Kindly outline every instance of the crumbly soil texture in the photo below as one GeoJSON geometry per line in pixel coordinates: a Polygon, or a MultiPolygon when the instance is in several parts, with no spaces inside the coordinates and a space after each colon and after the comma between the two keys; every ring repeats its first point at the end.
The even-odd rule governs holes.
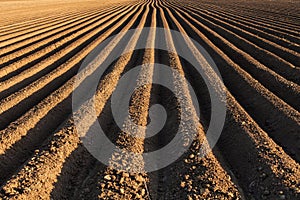
{"type": "MultiPolygon", "coordinates": [[[[276,1],[258,0],[247,1],[241,0],[117,0],[108,1],[100,0],[40,0],[22,0],[18,1],[0,0],[0,199],[56,199],[186,199],[225,200],[229,199],[264,200],[296,200],[300,198],[300,1],[280,0],[276,1]],[[208,88],[203,78],[187,60],[176,53],[180,47],[171,29],[188,36],[184,44],[197,61],[201,62],[201,58],[190,38],[202,46],[215,62],[220,76],[211,68],[203,68],[204,73],[217,82],[222,80],[226,97],[226,117],[223,130],[215,146],[202,157],[201,148],[207,141],[205,135],[211,121],[211,104],[208,88]],[[95,109],[98,119],[91,119],[87,102],[82,102],[77,111],[72,110],[72,93],[89,77],[96,73],[93,65],[78,71],[85,58],[99,45],[108,38],[129,30],[143,27],[152,27],[146,38],[138,31],[129,38],[118,35],[103,51],[103,59],[127,47],[131,50],[123,54],[111,63],[99,81],[94,97],[95,109]],[[146,138],[146,131],[140,130],[139,137],[134,137],[135,130],[131,123],[125,120],[122,127],[117,126],[111,107],[112,96],[124,74],[136,66],[141,66],[137,79],[131,79],[133,84],[143,85],[132,93],[128,108],[128,116],[136,125],[145,126],[150,123],[149,108],[156,103],[165,108],[167,118],[164,127],[154,136],[146,138]],[[186,130],[182,137],[188,140],[192,138],[191,144],[183,154],[166,167],[150,172],[144,171],[145,163],[143,153],[158,150],[171,142],[180,128],[180,121],[184,122],[186,130]],[[133,154],[111,153],[109,159],[110,167],[95,158],[82,143],[76,122],[78,116],[83,118],[80,124],[86,132],[95,128],[95,123],[99,123],[107,136],[113,144],[133,154]],[[201,115],[197,119],[189,87],[176,76],[168,77],[160,73],[150,63],[164,64],[175,70],[189,82],[197,97],[201,115]],[[155,77],[170,79],[174,90],[155,84],[142,84],[151,82],[155,77]],[[138,42],[145,38],[149,48],[134,50],[138,42]],[[165,28],[165,39],[161,42],[155,32],[159,28],[165,28]],[[174,52],[154,48],[157,42],[167,46],[174,52]],[[190,137],[192,125],[198,127],[196,137],[190,137]],[[180,98],[184,100],[183,107],[177,105],[180,98]],[[79,84],[76,76],[79,72],[82,78],[79,84]],[[139,169],[138,174],[131,169],[139,169]]],[[[165,157],[153,159],[153,165],[165,157]]],[[[126,101],[120,97],[119,102],[126,101]]]]}

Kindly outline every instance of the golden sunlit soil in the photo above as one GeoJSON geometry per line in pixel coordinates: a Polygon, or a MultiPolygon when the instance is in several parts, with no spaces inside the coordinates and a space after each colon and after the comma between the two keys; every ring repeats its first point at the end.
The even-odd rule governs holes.
{"type": "MultiPolygon", "coordinates": [[[[0,199],[246,199],[295,200],[300,198],[300,15],[300,1],[230,0],[213,1],[205,0],[118,0],[108,1],[100,0],[14,1],[0,0],[0,199]],[[205,48],[216,64],[224,82],[227,99],[227,114],[222,134],[213,150],[204,157],[200,157],[198,151],[205,138],[205,132],[210,120],[210,102],[205,84],[190,64],[173,53],[152,49],[133,51],[122,55],[112,64],[101,79],[96,94],[96,107],[98,119],[109,138],[116,144],[137,154],[130,163],[127,157],[122,158],[126,167],[144,168],[142,153],[150,149],[157,149],[171,140],[177,129],[172,124],[163,129],[158,136],[148,140],[133,137],[121,131],[116,126],[109,107],[111,96],[123,74],[135,66],[142,65],[137,84],[152,80],[156,73],[150,63],[158,62],[169,66],[186,76],[200,101],[201,121],[187,115],[185,120],[197,124],[200,128],[196,139],[189,148],[176,162],[155,172],[134,174],[110,168],[96,160],[86,149],[79,138],[72,114],[72,94],[77,72],[83,60],[93,49],[110,36],[131,29],[145,27],[166,28],[166,45],[178,48],[170,30],[175,30],[188,35],[205,48]]],[[[172,115],[170,121],[179,124],[176,114],[181,112],[171,94],[162,88],[148,85],[133,94],[129,110],[130,114],[137,124],[145,126],[148,122],[149,107],[156,103],[164,104],[172,115]]],[[[187,97],[186,106],[194,107],[189,98],[189,89],[174,76],[172,82],[179,93],[187,97]]],[[[138,34],[132,36],[129,44],[133,50],[140,38],[138,34]]],[[[154,32],[148,34],[148,40],[153,47],[157,37],[154,32]]],[[[118,48],[117,44],[108,45],[107,54],[118,48]]],[[[119,155],[111,154],[111,163],[118,163],[119,155]]],[[[87,129],[93,124],[86,121],[87,129]]],[[[87,73],[94,73],[93,69],[87,69],[87,73]]],[[[186,42],[191,50],[192,45],[186,42]]]]}

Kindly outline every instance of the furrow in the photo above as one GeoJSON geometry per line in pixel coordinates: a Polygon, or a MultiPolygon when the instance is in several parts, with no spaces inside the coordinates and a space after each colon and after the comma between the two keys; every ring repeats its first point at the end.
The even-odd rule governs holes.
{"type": "MultiPolygon", "coordinates": [[[[40,31],[33,31],[30,36],[21,40],[2,47],[1,49],[0,47],[0,52],[1,56],[5,56],[9,54],[15,52],[13,51],[19,50],[23,47],[26,47],[31,44],[35,42],[41,41],[42,39],[50,37],[58,31],[56,30],[64,29],[64,27],[72,23],[73,20],[75,22],[80,20],[80,16],[77,18],[72,18],[61,23],[62,22],[57,23],[57,25],[55,26],[51,26],[47,29],[43,29],[39,32],[40,31]]],[[[93,14],[94,12],[90,13],[93,14]]]]}
{"type": "MultiPolygon", "coordinates": [[[[208,10],[213,13],[216,16],[222,17],[222,19],[226,18],[225,19],[232,22],[240,22],[237,24],[242,25],[243,25],[251,30],[251,28],[254,30],[258,30],[258,31],[265,36],[267,35],[262,33],[264,33],[265,32],[270,34],[270,38],[272,35],[273,37],[277,36],[284,41],[288,41],[288,40],[292,41],[297,40],[295,41],[299,41],[299,35],[297,31],[293,32],[293,34],[291,34],[278,30],[274,29],[277,27],[268,27],[268,25],[267,24],[251,22],[248,21],[247,18],[238,17],[235,15],[230,15],[230,13],[221,12],[220,14],[219,14],[214,11],[210,9],[208,10]]],[[[297,42],[298,44],[300,43],[298,42],[297,42]]]]}
{"type": "MultiPolygon", "coordinates": [[[[83,152],[83,156],[79,153],[73,152],[80,146],[80,141],[74,123],[73,118],[70,118],[52,135],[49,138],[37,153],[29,160],[25,164],[1,189],[1,196],[7,197],[8,196],[13,199],[35,198],[50,199],[52,189],[54,186],[63,167],[65,161],[72,152],[76,155],[85,158],[89,157],[86,151],[81,146],[79,152],[83,152]],[[18,185],[20,180],[24,180],[25,177],[27,184],[18,185]],[[39,178],[39,177],[46,175],[48,177],[39,178]],[[51,173],[47,170],[51,169],[51,173]],[[31,177],[35,176],[34,179],[31,177]]],[[[71,84],[67,87],[70,93],[81,83],[97,69],[99,63],[103,62],[108,55],[115,47],[122,38],[123,33],[120,37],[114,39],[104,50],[100,56],[102,58],[98,62],[91,65],[78,73],[80,73],[76,80],[77,85],[74,85],[76,77],[72,78],[69,82],[71,84]]],[[[113,82],[118,82],[114,79],[118,76],[117,74],[122,72],[124,65],[124,60],[120,60],[121,65],[116,65],[115,69],[109,74],[106,77],[100,84],[105,87],[101,90],[97,90],[96,97],[107,98],[111,95],[113,88],[111,84],[113,82]]],[[[125,17],[124,17],[118,22],[117,26],[124,25],[122,31],[128,30],[135,22],[138,17],[141,13],[142,9],[139,5],[133,7],[133,11],[125,17]],[[131,21],[125,25],[123,23],[130,19],[131,21]],[[129,15],[132,15],[131,20],[129,15]]],[[[90,109],[84,106],[89,104],[83,104],[74,116],[81,115],[85,117],[90,117],[89,113],[78,113],[90,109]]],[[[97,106],[97,113],[101,112],[101,108],[97,106]]],[[[48,97],[51,98],[56,98],[53,94],[48,97]]],[[[98,45],[96,44],[91,48],[93,49],[98,45]]],[[[57,94],[61,94],[61,92],[56,90],[57,94]]],[[[122,59],[126,59],[126,55],[124,55],[122,59]]],[[[78,162],[77,157],[74,161],[78,162]]],[[[106,33],[105,35],[101,37],[107,37],[106,33]]],[[[123,44],[128,41],[122,41],[123,44]]],[[[21,153],[23,151],[17,151],[21,153]]],[[[122,39],[126,40],[127,38],[122,39]]]]}
{"type": "Polygon", "coordinates": [[[199,0],[119,0],[114,2],[98,1],[69,1],[61,0],[55,3],[45,0],[38,2],[12,2],[0,0],[1,15],[0,38],[0,199],[87,199],[229,199],[284,199],[289,200],[300,199],[300,88],[300,25],[299,2],[282,0],[274,1],[221,0],[217,1],[199,0]],[[136,74],[127,75],[137,69],[136,74]],[[126,76],[128,83],[122,82],[126,76]],[[145,48],[140,49],[142,42],[145,48]]]}
{"type": "MultiPolygon", "coordinates": [[[[211,17],[204,13],[199,13],[199,12],[195,15],[197,15],[199,19],[204,19],[203,17],[208,18],[204,20],[206,20],[219,25],[235,33],[248,40],[265,49],[274,53],[297,66],[298,64],[297,60],[298,60],[299,55],[300,54],[288,48],[286,48],[279,45],[278,44],[263,38],[263,37],[259,36],[257,36],[261,34],[255,33],[253,34],[244,29],[240,28],[240,25],[236,26],[232,26],[224,22],[224,19],[220,20],[217,20],[213,17],[211,17]]],[[[298,50],[299,52],[299,47],[298,50]]]]}
{"type": "Polygon", "coordinates": [[[239,28],[251,33],[254,35],[264,38],[280,45],[284,47],[295,51],[299,51],[299,49],[300,39],[296,37],[283,33],[280,32],[267,29],[267,31],[265,27],[252,23],[248,23],[244,21],[240,20],[237,19],[233,17],[229,17],[228,14],[222,13],[217,13],[213,10],[207,9],[203,9],[197,8],[193,6],[184,6],[187,8],[194,11],[200,12],[210,17],[216,21],[220,21],[224,23],[227,23],[232,26],[239,27],[239,28]]]}
{"type": "Polygon", "coordinates": [[[236,63],[250,74],[262,84],[266,87],[272,92],[289,104],[298,111],[300,109],[299,104],[293,100],[300,98],[299,97],[299,92],[300,90],[298,85],[292,82],[287,80],[273,71],[268,68],[264,65],[255,59],[249,54],[243,51],[235,46],[229,41],[224,38],[210,28],[203,24],[202,22],[198,21],[189,14],[184,12],[184,15],[191,19],[191,23],[196,24],[197,28],[200,27],[202,31],[207,37],[227,54],[236,63]]]}
{"type": "MultiPolygon", "coordinates": [[[[41,107],[41,109],[37,114],[32,114],[39,109],[33,108],[15,122],[11,123],[6,129],[2,130],[0,135],[1,139],[1,149],[0,151],[2,155],[5,151],[5,150],[10,148],[16,141],[20,140],[22,135],[26,135],[27,131],[34,127],[34,125],[52,108],[49,106],[54,106],[64,98],[57,98],[56,95],[51,95],[47,98],[55,99],[49,102],[49,100],[43,100],[42,103],[38,104],[38,107],[41,107]],[[13,134],[12,130],[16,131],[13,134]]],[[[101,35],[92,43],[79,52],[74,56],[65,64],[61,66],[61,68],[66,67],[70,68],[81,61],[87,54],[101,42],[111,34],[127,20],[123,18],[123,19],[119,20],[117,24],[113,27],[101,35]]],[[[69,84],[65,84],[61,87],[67,87],[69,92],[70,93],[63,93],[60,95],[65,95],[68,94],[69,96],[72,91],[71,86],[73,85],[70,83],[74,82],[75,76],[67,82],[69,84]]],[[[137,10],[138,6],[134,6],[131,11],[127,15],[125,12],[125,17],[130,17],[137,10]]],[[[45,84],[43,82],[46,77],[40,80],[41,84],[45,84]]],[[[61,73],[61,71],[57,69],[56,73],[61,73]]],[[[119,16],[119,17],[115,19],[118,19],[123,16],[119,16]]],[[[58,74],[53,73],[54,76],[58,74]]],[[[29,90],[24,90],[27,91],[29,90]]]]}
{"type": "MultiPolygon", "coordinates": [[[[220,145],[222,154],[228,159],[231,166],[232,166],[237,178],[241,181],[240,183],[247,195],[257,198],[265,198],[265,191],[270,190],[271,192],[267,198],[278,198],[279,194],[278,191],[281,191],[292,199],[298,196],[297,188],[299,175],[299,166],[296,162],[283,152],[281,148],[272,141],[269,137],[256,123],[235,100],[233,96],[227,91],[227,102],[228,108],[227,120],[225,125],[225,129],[218,144],[220,145]],[[239,145],[239,140],[244,145],[239,145]],[[252,176],[248,176],[250,171],[251,171],[252,176]],[[285,172],[290,170],[294,173],[285,172]]],[[[193,53],[193,48],[191,48],[191,53],[193,53]]],[[[196,73],[189,73],[192,75],[196,73]]],[[[192,68],[188,67],[187,70],[192,68]]],[[[196,81],[198,78],[194,78],[196,81]]]]}
{"type": "MultiPolygon", "coordinates": [[[[98,10],[100,12],[107,10],[109,10],[114,7],[118,7],[121,3],[111,3],[110,6],[106,6],[98,5],[96,10],[95,7],[80,10],[72,11],[65,13],[57,13],[54,15],[43,17],[42,17],[32,20],[25,21],[20,23],[16,23],[6,26],[0,28],[0,37],[11,34],[15,33],[19,33],[22,31],[30,31],[32,28],[41,26],[46,24],[50,22],[58,21],[67,17],[72,16],[78,16],[78,14],[87,14],[98,10]]],[[[133,1],[129,1],[125,2],[122,2],[123,7],[133,3],[133,1]]]]}
{"type": "Polygon", "coordinates": [[[34,24],[33,28],[31,25],[27,25],[23,28],[26,30],[13,29],[13,31],[11,32],[5,33],[0,36],[0,39],[2,42],[14,39],[18,37],[25,36],[26,34],[30,34],[34,32],[48,27],[52,25],[52,23],[57,23],[57,22],[61,23],[73,19],[90,14],[94,12],[100,11],[102,10],[95,10],[93,11],[88,11],[75,13],[68,15],[70,14],[66,14],[60,17],[56,18],[52,19],[54,20],[49,20],[49,19],[44,22],[42,22],[35,24],[34,24]]]}
{"type": "Polygon", "coordinates": [[[229,90],[243,107],[256,121],[275,141],[284,146],[284,148],[294,159],[299,161],[299,157],[300,153],[296,143],[300,140],[297,131],[299,128],[299,113],[269,91],[247,73],[243,70],[226,55],[195,27],[189,22],[178,12],[174,11],[183,21],[182,25],[191,33],[194,32],[198,35],[199,39],[196,40],[201,44],[204,45],[214,58],[214,60],[217,64],[225,84],[229,90]],[[254,97],[249,99],[249,95],[254,97]],[[264,112],[264,115],[259,114],[264,112]]]}
{"type": "MultiPolygon", "coordinates": [[[[166,179],[160,183],[167,190],[165,194],[158,193],[160,195],[164,195],[164,198],[173,199],[186,197],[204,199],[214,198],[221,199],[233,199],[240,198],[240,193],[238,190],[236,185],[231,180],[228,173],[226,172],[212,152],[206,140],[204,129],[197,116],[185,79],[181,80],[175,73],[172,79],[174,90],[177,98],[184,98],[183,105],[181,105],[182,119],[186,132],[181,133],[183,138],[192,141],[194,136],[196,137],[189,149],[185,152],[184,157],[169,166],[174,170],[162,169],[162,175],[161,179],[166,179]],[[204,149],[200,149],[204,144],[204,149]],[[197,184],[199,189],[195,189],[197,184]],[[193,134],[195,133],[194,127],[196,130],[196,135],[193,134]],[[205,174],[201,172],[204,170],[205,174]],[[192,190],[188,188],[195,188],[192,190]]],[[[163,27],[166,29],[165,34],[166,46],[173,52],[168,52],[168,57],[162,57],[168,60],[169,66],[175,70],[184,77],[184,72],[178,55],[177,54],[176,38],[173,38],[172,33],[169,31],[176,23],[175,19],[169,16],[169,11],[164,9],[161,2],[159,2],[159,10],[161,17],[163,27]]],[[[212,73],[211,69],[204,67],[208,70],[204,73],[212,73]]],[[[198,57],[198,61],[203,62],[202,57],[198,57]]],[[[165,76],[162,73],[161,76],[165,76]]]]}
{"type": "MultiPolygon", "coordinates": [[[[22,31],[32,28],[36,26],[42,25],[50,21],[54,21],[65,18],[66,17],[78,14],[78,11],[72,11],[74,12],[59,14],[54,15],[56,16],[48,16],[22,22],[8,25],[8,26],[1,27],[0,33],[1,37],[6,35],[22,31]]],[[[85,10],[87,11],[83,11],[82,13],[87,12],[90,10],[85,10]]]]}
{"type": "MultiPolygon", "coordinates": [[[[1,105],[0,114],[2,114],[20,103],[24,100],[28,98],[33,94],[44,88],[45,86],[53,81],[72,68],[76,62],[68,59],[76,60],[78,63],[83,57],[81,54],[80,50],[86,46],[87,44],[103,34],[107,36],[119,27],[116,26],[120,24],[117,20],[121,19],[121,16],[117,16],[117,17],[108,22],[103,25],[98,29],[96,29],[83,37],[67,49],[69,52],[71,49],[71,55],[67,56],[65,62],[58,63],[55,69],[50,72],[32,83],[7,97],[1,100],[1,105]],[[114,26],[107,30],[104,34],[103,31],[99,32],[102,28],[109,27],[109,25],[116,23],[114,26]],[[82,42],[81,46],[76,44],[82,42]]],[[[58,56],[62,56],[59,52],[57,55],[55,54],[47,60],[45,62],[53,63],[53,57],[54,59],[58,56]]],[[[8,120],[7,117],[2,117],[2,120],[8,120]]],[[[32,105],[34,103],[33,101],[28,105],[32,105]]],[[[129,8],[127,12],[133,9],[129,8]]],[[[24,105],[26,109],[27,106],[24,105]]]]}
{"type": "Polygon", "coordinates": [[[246,5],[241,5],[243,6],[238,6],[243,9],[248,9],[248,11],[254,12],[265,13],[261,15],[264,16],[270,16],[270,15],[276,19],[284,19],[283,22],[292,20],[291,21],[297,20],[300,18],[292,14],[282,13],[272,11],[268,10],[261,9],[257,7],[251,7],[251,6],[247,8],[246,5]],[[287,17],[285,18],[282,17],[285,15],[287,15],[287,17]]]}
{"type": "MultiPolygon", "coordinates": [[[[298,75],[299,67],[292,64],[286,61],[279,57],[281,54],[276,51],[278,47],[274,46],[271,48],[273,52],[277,53],[277,55],[265,49],[263,45],[260,47],[262,42],[258,37],[253,44],[251,41],[245,39],[247,36],[243,38],[244,35],[242,30],[232,32],[233,29],[227,29],[212,22],[212,20],[208,20],[204,19],[190,10],[190,14],[194,16],[199,21],[205,24],[213,30],[224,37],[242,50],[254,56],[260,62],[289,80],[298,83],[300,79],[298,75]]],[[[297,64],[297,58],[299,57],[298,53],[294,52],[295,56],[294,55],[293,63],[297,64]]],[[[239,29],[238,26],[234,28],[239,29]]],[[[292,57],[287,55],[290,59],[292,57]]]]}
{"type": "Polygon", "coordinates": [[[11,73],[17,71],[18,74],[1,82],[0,83],[0,93],[8,89],[11,90],[8,92],[14,92],[17,90],[12,90],[14,85],[19,85],[19,88],[26,84],[25,80],[32,77],[36,74],[46,70],[46,73],[40,75],[40,76],[44,75],[52,69],[49,66],[53,65],[65,57],[70,57],[70,53],[79,46],[85,43],[97,32],[107,25],[107,23],[110,23],[111,18],[125,11],[128,7],[123,8],[123,9],[109,13],[108,12],[108,16],[101,16],[92,20],[88,24],[78,28],[78,31],[72,34],[68,37],[64,37],[63,41],[59,41],[53,44],[46,50],[40,50],[45,51],[46,55],[40,55],[40,51],[36,53],[42,57],[38,59],[35,55],[24,58],[24,62],[13,63],[13,64],[6,67],[2,70],[0,70],[0,75],[3,75],[5,79],[7,73],[11,73]],[[28,64],[26,60],[31,59],[37,59],[32,61],[38,64],[32,65],[28,64]],[[22,64],[26,64],[25,66],[29,68],[22,71],[22,64]]]}
{"type": "MultiPolygon", "coordinates": [[[[109,14],[109,12],[113,11],[113,10],[118,11],[118,8],[114,8],[111,10],[108,10],[104,12],[98,12],[98,11],[93,14],[90,14],[81,18],[80,20],[70,20],[70,24],[54,30],[51,34],[39,39],[19,47],[14,48],[13,50],[2,55],[0,59],[0,68],[6,67],[6,66],[11,64],[17,61],[20,62],[21,59],[34,53],[53,43],[70,35],[76,31],[73,31],[78,29],[78,27],[84,26],[81,24],[87,24],[87,22],[91,22],[93,18],[94,17],[101,16],[103,17],[109,14]]],[[[122,8],[120,7],[119,7],[120,10],[122,8]]]]}
{"type": "Polygon", "coordinates": [[[61,21],[51,23],[47,23],[47,24],[43,26],[43,25],[37,27],[37,29],[34,29],[30,31],[27,33],[15,36],[16,37],[12,36],[11,38],[3,39],[0,45],[1,54],[2,54],[3,48],[5,53],[5,50],[10,47],[14,47],[15,44],[18,44],[27,40],[43,34],[60,27],[67,25],[69,23],[70,19],[74,19],[73,15],[61,21]]]}
{"type": "MultiPolygon", "coordinates": [[[[132,62],[136,62],[135,58],[133,51],[135,46],[139,39],[141,33],[141,29],[144,25],[147,14],[147,10],[143,11],[143,15],[137,27],[139,30],[135,31],[135,32],[131,38],[128,38],[128,44],[125,40],[120,46],[122,50],[125,45],[128,52],[124,51],[122,55],[112,67],[113,71],[108,73],[105,78],[102,82],[98,87],[99,90],[97,94],[97,103],[95,103],[97,111],[97,114],[101,114],[98,120],[105,118],[103,122],[100,121],[101,127],[105,132],[111,124],[110,119],[107,120],[106,108],[110,100],[111,95],[117,85],[119,80],[123,73],[129,70],[128,67],[132,66],[132,62]]],[[[83,185],[78,185],[74,188],[71,189],[75,192],[71,195],[73,199],[97,199],[100,193],[99,182],[102,181],[103,175],[105,172],[106,166],[98,162],[90,166],[86,165],[82,170],[90,173],[86,177],[82,177],[80,183],[83,185]]],[[[67,192],[64,188],[66,186],[62,183],[67,182],[63,178],[69,179],[70,177],[67,175],[58,181],[57,188],[52,191],[59,198],[67,192]],[[63,193],[56,193],[62,189],[63,193]]],[[[86,128],[85,130],[92,130],[95,123],[93,118],[92,120],[87,120],[88,122],[84,123],[86,128]]],[[[108,138],[113,134],[113,130],[109,130],[108,138]]],[[[87,161],[83,159],[82,163],[86,163],[87,161]]],[[[77,163],[67,163],[72,165],[77,163]]],[[[112,155],[108,154],[109,158],[112,155]]],[[[118,45],[116,48],[119,49],[118,45]]]]}
{"type": "Polygon", "coordinates": [[[201,7],[206,9],[219,11],[221,13],[225,14],[238,20],[242,20],[249,23],[253,23],[258,25],[261,27],[265,26],[265,28],[269,28],[285,33],[292,35],[297,37],[299,28],[297,25],[290,25],[287,23],[283,23],[279,21],[278,20],[275,24],[274,21],[269,21],[268,18],[259,18],[259,14],[255,15],[247,14],[244,11],[241,15],[241,12],[237,12],[235,11],[230,7],[225,8],[224,5],[215,5],[200,3],[202,4],[189,3],[184,4],[186,5],[195,6],[195,5],[199,7],[200,4],[202,6],[201,7]]]}
{"type": "MultiPolygon", "coordinates": [[[[146,133],[146,129],[142,129],[147,125],[148,111],[150,100],[151,88],[152,86],[146,83],[152,83],[154,56],[155,31],[151,31],[148,36],[147,41],[149,47],[153,49],[146,49],[141,57],[141,68],[137,77],[131,77],[132,84],[138,89],[132,95],[132,100],[129,107],[129,116],[124,120],[121,131],[116,134],[116,140],[115,144],[123,150],[113,152],[109,160],[110,166],[106,168],[99,178],[98,176],[99,183],[98,183],[100,190],[98,195],[98,199],[122,199],[142,198],[147,199],[149,195],[146,190],[148,179],[147,173],[145,172],[144,165],[144,160],[142,154],[144,151],[144,140],[146,133]],[[142,128],[137,128],[133,127],[132,122],[142,128]],[[112,188],[115,183],[119,183],[116,187],[112,188]],[[112,177],[111,180],[102,177],[112,177]],[[126,173],[126,171],[130,171],[133,173],[126,173]],[[131,153],[129,155],[126,151],[131,153]]],[[[140,23],[147,25],[146,20],[149,15],[149,4],[147,4],[147,8],[143,17],[140,23]]],[[[155,21],[152,21],[150,25],[154,28],[156,26],[155,21]]],[[[151,20],[155,19],[155,15],[153,15],[151,20]]],[[[122,91],[125,93],[129,91],[122,91]]],[[[138,62],[139,59],[135,60],[138,62]]]]}
{"type": "MultiPolygon", "coordinates": [[[[230,7],[225,8],[223,4],[221,9],[219,5],[215,6],[207,5],[206,3],[206,7],[211,7],[209,8],[220,10],[234,16],[245,19],[246,20],[251,22],[255,22],[262,25],[283,31],[283,32],[287,32],[296,36],[298,35],[297,32],[299,30],[299,26],[295,24],[291,24],[286,22],[276,21],[273,19],[271,19],[267,16],[262,16],[258,14],[259,15],[253,15],[253,13],[249,14],[250,13],[246,14],[245,12],[241,15],[240,12],[238,12],[230,7]]],[[[245,11],[246,11],[247,10],[242,10],[245,11]]]]}

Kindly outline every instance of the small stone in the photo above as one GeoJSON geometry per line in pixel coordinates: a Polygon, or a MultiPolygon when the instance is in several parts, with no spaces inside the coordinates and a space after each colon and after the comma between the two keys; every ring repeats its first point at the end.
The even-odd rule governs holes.
{"type": "Polygon", "coordinates": [[[53,152],[57,149],[53,146],[51,146],[50,149],[51,152],[53,152]]]}
{"type": "Polygon", "coordinates": [[[103,177],[105,178],[103,179],[107,180],[111,180],[111,176],[109,175],[107,175],[103,177]]]}
{"type": "Polygon", "coordinates": [[[247,123],[244,121],[242,121],[242,125],[245,125],[247,123]]]}
{"type": "Polygon", "coordinates": [[[192,159],[196,156],[193,154],[192,154],[188,157],[191,159],[192,159]]]}
{"type": "Polygon", "coordinates": [[[229,191],[228,196],[232,198],[234,197],[234,194],[231,192],[230,193],[229,191]]]}
{"type": "Polygon", "coordinates": [[[121,195],[122,194],[126,193],[125,192],[125,191],[122,187],[120,190],[121,195]]]}
{"type": "Polygon", "coordinates": [[[119,183],[122,184],[123,184],[124,180],[124,177],[121,177],[119,183]]]}
{"type": "Polygon", "coordinates": [[[141,195],[144,196],[146,193],[145,189],[142,189],[141,191],[141,195]]]}
{"type": "Polygon", "coordinates": [[[205,188],[204,190],[204,194],[209,194],[209,192],[210,192],[208,188],[205,188]]]}
{"type": "Polygon", "coordinates": [[[123,177],[129,178],[127,177],[129,177],[129,173],[125,172],[123,173],[123,177]]]}
{"type": "Polygon", "coordinates": [[[112,180],[116,180],[116,176],[114,175],[112,175],[111,178],[112,180]]]}
{"type": "Polygon", "coordinates": [[[141,176],[139,175],[134,178],[139,182],[143,182],[144,180],[145,179],[141,176]]]}
{"type": "Polygon", "coordinates": [[[184,188],[186,184],[183,180],[180,185],[183,189],[184,188]]]}
{"type": "Polygon", "coordinates": [[[230,182],[231,180],[231,176],[229,174],[227,177],[230,182]]]}

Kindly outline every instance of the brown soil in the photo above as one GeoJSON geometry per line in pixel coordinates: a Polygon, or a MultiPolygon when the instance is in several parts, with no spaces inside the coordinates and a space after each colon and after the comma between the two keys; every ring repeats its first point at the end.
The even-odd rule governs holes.
{"type": "MultiPolygon", "coordinates": [[[[100,0],[18,1],[0,0],[0,189],[0,199],[246,199],[295,200],[300,198],[300,25],[300,2],[283,0],[276,1],[208,0],[141,0],[120,0],[108,1],[100,0]],[[72,93],[76,85],[76,74],[84,58],[96,47],[107,38],[121,32],[142,27],[162,27],[186,34],[202,45],[214,60],[222,76],[227,96],[227,111],[224,129],[216,146],[204,157],[199,156],[200,145],[205,141],[205,132],[210,121],[210,102],[204,81],[191,65],[177,54],[149,48],[123,54],[109,68],[101,78],[95,96],[98,120],[110,139],[117,145],[129,151],[135,152],[134,156],[120,158],[118,154],[111,154],[110,165],[125,169],[139,169],[142,173],[134,173],[114,169],[99,162],[87,151],[79,137],[73,119],[80,114],[85,117],[81,125],[87,130],[94,128],[95,121],[89,115],[86,101],[74,115],[72,115],[72,93]],[[175,95],[185,99],[184,105],[191,109],[186,113],[180,109],[170,91],[156,85],[145,85],[133,94],[129,107],[129,117],[137,124],[144,126],[149,122],[149,107],[157,103],[165,105],[171,117],[165,127],[156,137],[145,139],[145,131],[140,131],[138,139],[117,128],[110,109],[111,96],[124,73],[138,65],[143,65],[137,79],[131,79],[136,85],[152,80],[154,76],[167,79],[148,63],[154,62],[165,64],[176,70],[187,78],[193,87],[200,103],[201,121],[196,119],[189,88],[174,75],[172,79],[175,95]],[[175,162],[160,170],[148,173],[143,171],[145,165],[142,152],[160,148],[171,140],[179,122],[177,117],[182,111],[188,129],[192,126],[198,126],[197,136],[188,150],[175,162]]],[[[103,52],[103,60],[125,43],[132,51],[141,37],[137,31],[127,42],[121,35],[103,52]]],[[[165,44],[176,52],[180,47],[170,31],[165,31],[165,44]]],[[[81,72],[80,84],[87,77],[94,74],[97,66],[92,65],[81,72]]],[[[186,42],[190,52],[200,62],[197,50],[188,38],[186,42]]],[[[154,46],[157,37],[154,32],[149,33],[147,40],[150,46],[154,46]]],[[[220,80],[211,69],[205,69],[212,79],[220,80]]],[[[132,127],[125,121],[122,128],[131,131],[132,127]]]]}

